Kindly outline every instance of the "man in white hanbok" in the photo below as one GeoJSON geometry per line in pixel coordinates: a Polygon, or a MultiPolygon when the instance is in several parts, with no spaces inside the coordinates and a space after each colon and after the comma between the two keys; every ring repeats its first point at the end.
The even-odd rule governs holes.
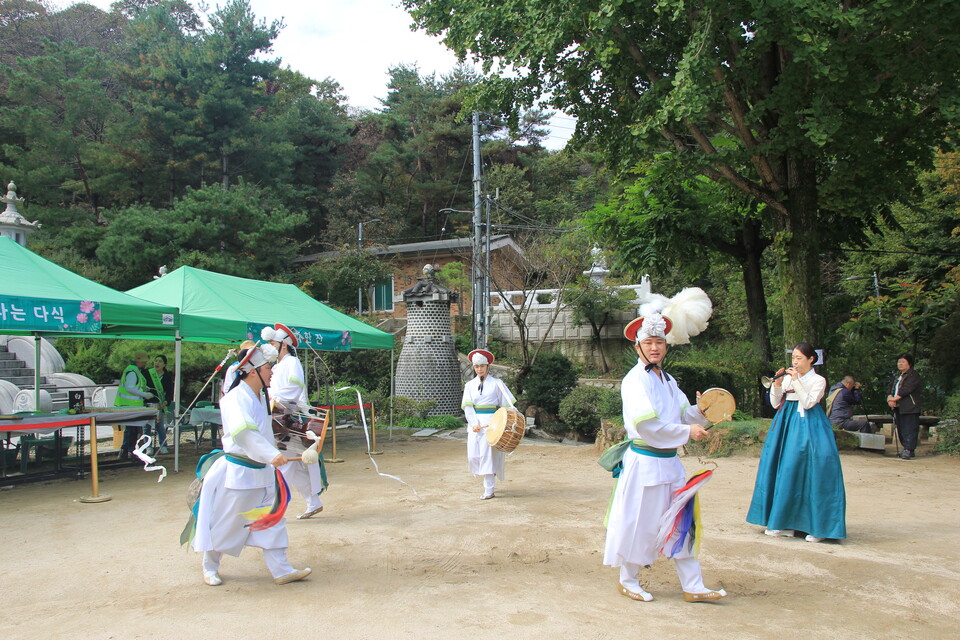
{"type": "MultiPolygon", "coordinates": [[[[269,390],[270,397],[274,404],[274,419],[280,421],[291,419],[297,430],[302,431],[299,418],[293,418],[288,414],[297,413],[303,416],[308,414],[310,407],[307,401],[304,370],[294,350],[299,344],[294,332],[278,322],[273,329],[265,327],[260,335],[278,350],[279,360],[275,367],[269,390]]],[[[297,519],[307,519],[321,512],[324,508],[319,496],[324,487],[320,464],[306,465],[297,459],[281,467],[281,471],[290,486],[296,489],[306,502],[305,510],[297,515],[297,519]]],[[[299,457],[307,448],[296,434],[284,442],[289,457],[299,457]]]]}
{"type": "Polygon", "coordinates": [[[270,508],[275,502],[277,477],[274,468],[287,464],[287,458],[275,447],[270,418],[262,391],[269,383],[272,371],[269,359],[276,359],[276,351],[269,344],[242,352],[237,374],[242,381],[221,399],[222,437],[223,450],[203,476],[196,512],[196,524],[192,545],[194,550],[203,553],[202,570],[205,584],[216,587],[223,583],[218,571],[223,553],[237,557],[245,546],[262,548],[264,560],[276,584],[285,584],[303,579],[312,572],[310,568],[296,570],[287,559],[288,538],[284,519],[266,529],[252,532],[243,513],[260,508],[270,508]]]}
{"type": "MultiPolygon", "coordinates": [[[[667,351],[666,334],[670,331],[671,321],[656,312],[632,321],[625,330],[625,336],[634,343],[640,361],[622,381],[623,416],[627,437],[632,441],[623,456],[621,469],[608,514],[604,564],[620,568],[619,592],[634,600],[649,601],[654,597],[640,586],[639,573],[642,567],[651,565],[659,555],[657,541],[662,516],[669,509],[674,492],[685,485],[685,471],[677,456],[677,449],[691,439],[698,440],[706,436],[705,419],[699,409],[691,406],[673,378],[659,367],[667,351]]],[[[725,591],[708,589],[704,586],[699,562],[689,546],[685,545],[673,557],[686,602],[699,602],[716,600],[725,596],[725,591]]]]}
{"type": "Polygon", "coordinates": [[[497,409],[501,407],[512,407],[516,400],[514,396],[500,379],[489,375],[489,368],[495,359],[490,351],[477,349],[468,355],[477,376],[465,384],[461,407],[464,411],[468,427],[467,432],[467,455],[469,471],[473,474],[483,476],[484,489],[480,499],[485,500],[495,497],[494,491],[496,478],[504,479],[505,463],[505,453],[492,448],[486,439],[486,429],[497,409]]]}

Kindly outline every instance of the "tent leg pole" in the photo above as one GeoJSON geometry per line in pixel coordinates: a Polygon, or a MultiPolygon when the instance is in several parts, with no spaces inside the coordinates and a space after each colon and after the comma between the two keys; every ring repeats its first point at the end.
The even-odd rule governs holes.
{"type": "Polygon", "coordinates": [[[109,495],[99,495],[98,465],[97,432],[96,418],[91,415],[89,428],[91,451],[91,481],[92,487],[90,496],[82,497],[78,500],[82,503],[96,503],[108,501],[113,498],[109,495]]]}
{"type": "Polygon", "coordinates": [[[35,406],[34,408],[37,412],[41,410],[40,402],[41,372],[41,338],[39,333],[33,333],[35,352],[35,364],[34,362],[35,377],[34,381],[35,387],[35,406]]]}
{"type": "Polygon", "coordinates": [[[181,349],[182,339],[178,330],[175,335],[175,381],[174,432],[174,448],[175,462],[174,466],[175,472],[179,472],[180,424],[181,379],[182,373],[181,369],[182,351],[181,349]]]}
{"type": "Polygon", "coordinates": [[[339,463],[344,462],[344,459],[338,458],[337,455],[336,428],[336,405],[337,397],[334,391],[330,403],[330,427],[332,430],[332,457],[324,460],[324,462],[331,463],[339,463]]]}
{"type": "Polygon", "coordinates": [[[389,424],[388,439],[392,440],[394,415],[394,405],[395,385],[394,368],[395,346],[391,351],[390,378],[390,393],[389,416],[389,424]]]}
{"type": "MultiPolygon", "coordinates": [[[[373,403],[371,402],[370,406],[371,412],[370,410],[371,419],[370,426],[372,438],[372,450],[368,451],[368,455],[379,455],[383,453],[383,451],[377,449],[376,440],[376,431],[375,408],[373,403]]],[[[362,411],[362,404],[361,409],[362,411]]]]}

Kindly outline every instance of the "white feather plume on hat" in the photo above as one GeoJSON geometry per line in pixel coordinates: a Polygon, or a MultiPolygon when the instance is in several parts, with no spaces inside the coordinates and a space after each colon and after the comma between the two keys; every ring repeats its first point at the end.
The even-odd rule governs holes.
{"type": "Polygon", "coordinates": [[[267,326],[261,330],[261,339],[266,342],[269,342],[275,340],[276,331],[273,327],[267,326]]]}
{"type": "Polygon", "coordinates": [[[703,332],[708,326],[708,321],[712,314],[712,302],[704,291],[697,287],[689,287],[682,290],[671,298],[667,299],[660,312],[672,321],[672,329],[667,336],[668,344],[688,344],[691,338],[703,332]]]}

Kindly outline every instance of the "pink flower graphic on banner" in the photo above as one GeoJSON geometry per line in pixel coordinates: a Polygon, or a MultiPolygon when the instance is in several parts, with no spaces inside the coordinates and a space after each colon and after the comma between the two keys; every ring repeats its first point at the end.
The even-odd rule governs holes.
{"type": "Polygon", "coordinates": [[[101,313],[99,309],[96,309],[93,314],[93,319],[98,322],[101,321],[101,313]]]}
{"type": "Polygon", "coordinates": [[[80,311],[85,314],[93,311],[95,307],[95,303],[91,301],[80,301],[80,311]]]}
{"type": "Polygon", "coordinates": [[[85,313],[78,313],[76,317],[78,322],[79,323],[83,324],[87,322],[88,320],[88,315],[85,313]]]}

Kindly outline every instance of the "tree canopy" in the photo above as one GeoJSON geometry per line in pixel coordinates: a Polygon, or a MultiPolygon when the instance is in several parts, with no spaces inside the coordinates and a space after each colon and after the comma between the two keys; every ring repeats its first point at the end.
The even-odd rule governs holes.
{"type": "Polygon", "coordinates": [[[475,102],[508,114],[542,99],[578,117],[578,137],[594,139],[612,164],[628,170],[655,151],[673,149],[680,160],[714,181],[728,184],[767,207],[775,225],[775,247],[780,285],[790,304],[784,306],[785,341],[816,340],[820,331],[820,281],[818,258],[823,246],[844,239],[824,229],[835,222],[853,237],[876,222],[886,205],[903,197],[914,187],[913,165],[929,166],[932,146],[942,143],[957,110],[960,61],[960,6],[948,0],[881,2],[812,3],[801,0],[623,2],[619,0],[581,0],[560,5],[544,0],[490,3],[479,0],[403,0],[420,27],[443,38],[459,55],[480,58],[487,72],[504,66],[512,72],[488,75],[475,93],[475,102]]]}

